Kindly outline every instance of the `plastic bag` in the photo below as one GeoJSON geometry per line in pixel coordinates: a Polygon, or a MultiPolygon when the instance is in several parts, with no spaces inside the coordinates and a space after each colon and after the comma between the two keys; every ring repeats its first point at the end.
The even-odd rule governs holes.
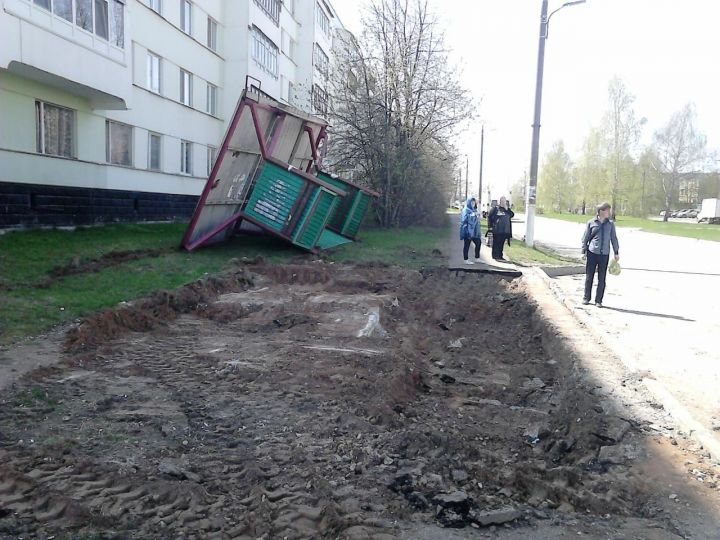
{"type": "Polygon", "coordinates": [[[616,276],[620,274],[621,272],[621,268],[619,262],[613,258],[610,262],[608,268],[608,272],[612,275],[616,276]]]}

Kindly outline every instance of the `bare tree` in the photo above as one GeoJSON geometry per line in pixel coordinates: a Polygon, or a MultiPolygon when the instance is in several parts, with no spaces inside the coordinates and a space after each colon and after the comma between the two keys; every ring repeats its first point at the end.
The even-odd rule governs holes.
{"type": "Polygon", "coordinates": [[[435,211],[443,210],[452,191],[456,155],[450,142],[460,125],[472,117],[472,102],[458,81],[456,73],[449,64],[443,35],[424,0],[374,0],[363,22],[364,30],[359,40],[347,33],[341,34],[331,85],[330,117],[333,125],[328,160],[338,170],[352,170],[363,181],[380,192],[381,196],[375,207],[377,220],[383,227],[415,223],[422,214],[407,209],[425,205],[444,192],[443,199],[434,204],[435,211]]]}
{"type": "Polygon", "coordinates": [[[678,189],[681,175],[691,171],[703,162],[706,156],[706,136],[696,128],[696,112],[695,107],[692,103],[688,103],[679,111],[673,114],[665,126],[654,134],[653,152],[656,157],[654,166],[659,173],[661,183],[665,199],[665,209],[664,222],[669,218],[670,208],[678,189]]]}

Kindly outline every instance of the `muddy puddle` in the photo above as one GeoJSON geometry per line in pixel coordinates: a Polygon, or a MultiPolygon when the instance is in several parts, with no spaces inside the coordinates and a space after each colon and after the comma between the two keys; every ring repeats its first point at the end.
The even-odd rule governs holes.
{"type": "Polygon", "coordinates": [[[353,266],[311,261],[277,267],[260,261],[231,272],[94,315],[67,334],[56,365],[34,371],[0,393],[0,538],[17,538],[464,538],[505,535],[538,539],[550,525],[607,539],[624,527],[647,539],[683,537],[658,498],[667,498],[632,465],[645,457],[645,426],[620,414],[615,406],[578,375],[570,360],[547,354],[540,329],[531,327],[534,305],[528,301],[522,283],[489,276],[451,275],[441,268],[419,272],[381,266],[353,266]]]}

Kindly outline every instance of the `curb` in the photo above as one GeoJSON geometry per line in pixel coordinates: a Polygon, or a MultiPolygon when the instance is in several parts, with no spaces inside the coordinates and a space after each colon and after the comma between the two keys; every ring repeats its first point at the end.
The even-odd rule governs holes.
{"type": "MultiPolygon", "coordinates": [[[[689,437],[701,445],[703,450],[709,452],[711,461],[720,465],[720,439],[710,430],[701,424],[685,406],[681,403],[659,382],[644,377],[639,381],[652,397],[658,401],[670,415],[679,427],[687,433],[689,437]]],[[[552,282],[551,277],[542,269],[538,269],[536,273],[559,304],[561,304],[574,320],[595,338],[616,357],[624,368],[633,371],[637,369],[637,365],[632,357],[607,341],[604,335],[581,319],[566,297],[560,291],[557,285],[552,282]]]]}

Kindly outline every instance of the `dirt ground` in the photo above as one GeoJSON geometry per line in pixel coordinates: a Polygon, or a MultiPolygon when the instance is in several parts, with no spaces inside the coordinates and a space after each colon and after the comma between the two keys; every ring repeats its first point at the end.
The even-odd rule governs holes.
{"type": "MultiPolygon", "coordinates": [[[[553,333],[542,327],[524,281],[430,269],[419,272],[378,265],[343,265],[305,258],[291,265],[270,265],[261,260],[239,262],[230,272],[96,314],[58,340],[50,336],[33,344],[0,351],[0,364],[32,363],[33,346],[46,358],[55,350],[55,362],[6,381],[0,392],[0,538],[239,538],[243,539],[360,538],[452,539],[457,538],[720,538],[719,470],[688,438],[629,413],[576,365],[576,359],[557,354],[548,342],[553,333]]],[[[619,383],[632,392],[632,378],[619,383]]]]}

